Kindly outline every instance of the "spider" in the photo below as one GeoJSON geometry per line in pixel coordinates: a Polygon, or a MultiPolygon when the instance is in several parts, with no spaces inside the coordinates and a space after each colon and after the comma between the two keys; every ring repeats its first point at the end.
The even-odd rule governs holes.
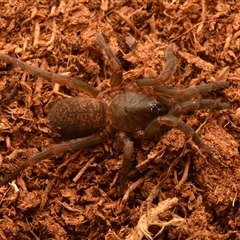
{"type": "Polygon", "coordinates": [[[117,131],[118,140],[123,148],[123,158],[121,188],[120,192],[126,188],[126,181],[130,166],[129,162],[132,160],[134,148],[131,137],[140,137],[151,138],[159,129],[163,125],[176,128],[180,130],[185,134],[187,138],[191,138],[197,147],[208,153],[213,153],[213,149],[204,143],[192,128],[178,119],[181,114],[200,109],[219,110],[229,108],[230,104],[220,102],[210,99],[195,99],[196,94],[203,94],[218,90],[224,89],[229,87],[230,83],[225,80],[218,81],[213,83],[191,87],[182,90],[162,85],[165,81],[170,79],[175,70],[177,59],[171,45],[166,48],[166,66],[157,78],[151,78],[137,79],[135,84],[138,88],[138,91],[132,89],[125,92],[121,89],[122,77],[122,68],[120,63],[105,40],[104,36],[100,32],[96,36],[97,41],[103,49],[108,59],[110,65],[113,71],[110,81],[111,92],[108,95],[101,93],[95,88],[89,85],[82,80],[59,74],[50,73],[34,66],[30,66],[18,59],[4,54],[0,54],[0,59],[18,66],[30,74],[50,80],[56,83],[68,85],[69,87],[76,88],[86,93],[90,97],[76,97],[60,100],[51,108],[48,114],[49,123],[52,131],[56,132],[66,138],[72,138],[72,139],[52,146],[32,156],[25,161],[12,173],[4,178],[0,182],[0,186],[6,184],[14,179],[26,168],[40,161],[70,150],[76,150],[88,147],[102,143],[105,139],[110,137],[117,131]],[[140,90],[147,87],[153,89],[152,93],[148,95],[140,90]],[[110,95],[111,99],[107,100],[110,95]]]}

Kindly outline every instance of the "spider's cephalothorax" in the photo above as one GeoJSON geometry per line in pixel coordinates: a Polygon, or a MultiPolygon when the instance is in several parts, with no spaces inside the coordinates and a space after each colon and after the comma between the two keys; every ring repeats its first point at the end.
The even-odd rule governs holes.
{"type": "Polygon", "coordinates": [[[111,102],[110,106],[111,116],[111,120],[115,128],[116,128],[122,131],[130,132],[134,133],[144,130],[151,121],[159,116],[167,113],[167,109],[165,105],[153,98],[149,97],[142,93],[127,92],[114,98],[111,102]]]}
{"type": "MultiPolygon", "coordinates": [[[[226,103],[221,103],[211,99],[195,99],[196,95],[226,88],[230,85],[225,79],[212,83],[188,88],[180,90],[175,88],[167,87],[162,84],[171,77],[175,70],[176,66],[176,58],[172,46],[168,46],[166,53],[167,62],[165,68],[157,78],[139,79],[136,82],[139,88],[144,87],[152,87],[155,97],[139,92],[127,92],[119,94],[115,94],[112,100],[106,105],[103,94],[99,95],[98,90],[82,81],[74,78],[59,74],[54,74],[42,70],[36,67],[30,66],[17,59],[4,54],[0,54],[0,59],[8,62],[17,65],[31,74],[48,79],[60,84],[65,84],[71,87],[79,89],[92,97],[77,97],[65,99],[58,102],[53,106],[48,115],[50,125],[53,131],[57,132],[66,138],[74,138],[74,139],[52,146],[33,156],[28,159],[11,174],[5,177],[0,183],[2,185],[17,177],[20,172],[29,166],[34,164],[42,160],[71,149],[72,150],[88,147],[98,144],[104,141],[105,129],[109,123],[119,132],[120,140],[123,144],[124,158],[122,179],[125,179],[129,169],[126,163],[131,160],[133,151],[133,144],[131,140],[131,135],[138,136],[141,131],[141,136],[150,137],[154,135],[159,129],[161,125],[178,128],[201,149],[212,154],[212,149],[202,141],[192,128],[178,119],[181,114],[199,109],[221,110],[229,107],[230,105],[226,103]]],[[[104,39],[103,35],[99,33],[96,36],[98,42],[104,50],[109,60],[109,63],[113,71],[110,83],[112,90],[120,86],[122,82],[122,70],[121,65],[104,39]]]]}

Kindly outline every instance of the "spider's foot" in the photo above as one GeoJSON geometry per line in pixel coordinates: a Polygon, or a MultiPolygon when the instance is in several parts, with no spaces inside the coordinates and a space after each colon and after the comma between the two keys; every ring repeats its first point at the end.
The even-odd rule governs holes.
{"type": "Polygon", "coordinates": [[[215,152],[214,149],[207,145],[203,143],[201,143],[201,145],[199,147],[206,152],[210,154],[213,154],[215,152]]]}

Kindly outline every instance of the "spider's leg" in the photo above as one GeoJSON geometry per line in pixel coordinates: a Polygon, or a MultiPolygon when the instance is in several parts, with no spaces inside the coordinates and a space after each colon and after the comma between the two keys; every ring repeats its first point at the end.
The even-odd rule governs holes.
{"type": "Polygon", "coordinates": [[[98,90],[93,87],[90,85],[79,79],[59,74],[51,73],[47,71],[45,71],[37,67],[33,66],[31,66],[18,59],[5,54],[0,54],[0,59],[7,62],[18,66],[30,74],[39,77],[52,81],[59,84],[63,84],[68,86],[72,88],[75,88],[87,93],[89,95],[95,97],[98,95],[98,90]]]}
{"type": "Polygon", "coordinates": [[[147,86],[157,86],[162,84],[171,78],[175,71],[176,67],[177,59],[174,53],[173,49],[171,45],[170,44],[167,48],[166,53],[166,60],[167,60],[165,68],[163,70],[157,78],[149,78],[137,79],[136,81],[137,85],[142,87],[147,86]]]}
{"type": "Polygon", "coordinates": [[[202,141],[196,132],[189,126],[181,121],[176,117],[171,115],[164,115],[166,116],[162,116],[155,119],[148,125],[144,131],[145,135],[145,137],[149,137],[148,138],[154,135],[158,130],[161,125],[166,125],[172,127],[174,127],[182,131],[187,137],[187,138],[191,138],[194,143],[200,148],[209,153],[213,153],[213,149],[204,143],[202,141]]]}
{"type": "Polygon", "coordinates": [[[230,86],[230,83],[226,81],[228,73],[218,76],[218,81],[211,83],[197,86],[191,87],[184,89],[180,89],[171,87],[163,86],[162,84],[171,78],[176,68],[177,59],[174,53],[173,49],[171,45],[169,45],[166,51],[166,58],[167,60],[166,65],[164,69],[161,73],[159,77],[155,78],[149,78],[137,79],[136,82],[138,86],[142,87],[146,86],[150,86],[154,87],[154,89],[157,95],[161,96],[165,96],[176,99],[180,99],[182,100],[192,98],[196,96],[196,94],[202,94],[206,93],[227,88],[230,86]]]}
{"type": "Polygon", "coordinates": [[[194,111],[200,109],[201,109],[220,110],[230,108],[231,105],[228,103],[222,103],[218,101],[210,99],[204,99],[200,100],[196,99],[191,99],[193,100],[188,100],[175,104],[173,108],[168,112],[168,114],[173,116],[178,117],[182,114],[188,112],[194,111]]]}
{"type": "Polygon", "coordinates": [[[122,82],[123,73],[122,72],[122,68],[121,64],[117,58],[114,54],[109,46],[104,39],[103,35],[100,33],[99,33],[95,35],[98,42],[104,50],[108,58],[109,62],[109,63],[114,72],[113,73],[110,80],[110,86],[113,87],[119,86],[122,82]]]}
{"type": "Polygon", "coordinates": [[[75,139],[58,144],[55,145],[46,149],[41,152],[36,154],[29,158],[23,163],[12,173],[3,178],[0,182],[0,186],[4,185],[9,182],[16,178],[21,172],[30,166],[31,166],[43,160],[65,152],[71,150],[78,150],[82,148],[86,148],[91,146],[96,145],[102,142],[102,139],[99,134],[94,134],[92,135],[87,137],[75,139]]]}
{"type": "Polygon", "coordinates": [[[133,143],[129,137],[123,132],[120,132],[118,135],[118,142],[120,142],[123,147],[123,158],[122,169],[122,173],[120,178],[120,182],[119,195],[122,196],[125,192],[127,188],[127,176],[131,169],[131,161],[133,157],[133,152],[134,150],[133,143]]]}
{"type": "Polygon", "coordinates": [[[230,83],[224,80],[220,81],[214,82],[213,83],[205,84],[187,88],[185,89],[180,89],[171,87],[167,87],[162,85],[160,86],[154,87],[155,92],[160,96],[164,96],[176,99],[182,100],[192,98],[199,94],[203,94],[218,90],[220,90],[228,88],[230,85],[230,83]]]}

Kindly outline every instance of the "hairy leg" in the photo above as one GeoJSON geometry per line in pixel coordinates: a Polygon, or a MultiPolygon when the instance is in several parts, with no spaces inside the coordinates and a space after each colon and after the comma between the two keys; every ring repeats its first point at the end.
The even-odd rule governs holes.
{"type": "Polygon", "coordinates": [[[114,71],[111,77],[110,82],[110,86],[113,87],[119,86],[122,82],[122,68],[120,63],[116,56],[114,54],[109,46],[104,39],[103,35],[100,33],[99,33],[95,35],[98,42],[104,50],[108,58],[109,62],[110,65],[113,71],[114,71]]]}
{"type": "Polygon", "coordinates": [[[193,111],[201,109],[220,110],[230,108],[231,105],[228,103],[222,103],[218,101],[210,99],[204,99],[200,100],[196,99],[191,99],[193,100],[188,100],[175,104],[172,109],[168,112],[168,115],[172,115],[176,117],[178,117],[182,114],[184,113],[193,111]]]}
{"type": "Polygon", "coordinates": [[[58,144],[48,148],[39,153],[36,154],[29,158],[25,161],[12,173],[8,175],[1,180],[0,181],[0,186],[4,185],[9,182],[16,178],[21,172],[30,166],[31,166],[43,160],[71,150],[78,150],[82,148],[85,148],[96,145],[102,142],[102,139],[99,134],[95,134],[88,137],[75,139],[58,144]]]}
{"type": "Polygon", "coordinates": [[[187,88],[185,89],[180,89],[171,87],[161,86],[154,87],[155,92],[160,96],[166,96],[166,97],[180,100],[184,100],[187,99],[192,98],[199,94],[203,94],[211,92],[228,88],[230,85],[230,83],[224,80],[220,81],[214,82],[213,83],[205,84],[187,88]]]}
{"type": "Polygon", "coordinates": [[[170,44],[167,48],[166,53],[166,60],[167,60],[165,68],[163,70],[160,75],[156,78],[149,78],[137,79],[136,81],[137,85],[142,87],[147,86],[156,86],[160,85],[164,83],[171,78],[175,71],[177,60],[177,59],[174,53],[173,49],[171,45],[170,44]]]}
{"type": "Polygon", "coordinates": [[[122,173],[120,178],[120,182],[119,195],[122,196],[125,192],[127,188],[127,181],[128,183],[127,177],[129,172],[130,172],[134,149],[132,140],[123,132],[120,132],[118,135],[118,140],[117,140],[123,148],[123,158],[122,169],[122,173]]]}
{"type": "Polygon", "coordinates": [[[7,62],[12,64],[18,66],[30,74],[39,77],[49,80],[62,85],[66,85],[72,88],[75,88],[87,93],[89,95],[95,97],[98,95],[98,90],[93,87],[90,85],[79,79],[59,74],[51,73],[47,71],[45,71],[37,67],[33,66],[31,66],[18,59],[5,54],[0,54],[0,59],[7,62]]]}
{"type": "Polygon", "coordinates": [[[161,125],[166,125],[172,127],[174,127],[182,131],[187,137],[187,138],[191,138],[194,143],[200,148],[209,153],[213,153],[213,149],[207,145],[203,143],[203,142],[195,131],[189,126],[181,121],[176,117],[171,115],[164,115],[166,116],[162,116],[155,119],[146,127],[145,132],[145,137],[149,138],[155,134],[158,130],[161,125]]]}

